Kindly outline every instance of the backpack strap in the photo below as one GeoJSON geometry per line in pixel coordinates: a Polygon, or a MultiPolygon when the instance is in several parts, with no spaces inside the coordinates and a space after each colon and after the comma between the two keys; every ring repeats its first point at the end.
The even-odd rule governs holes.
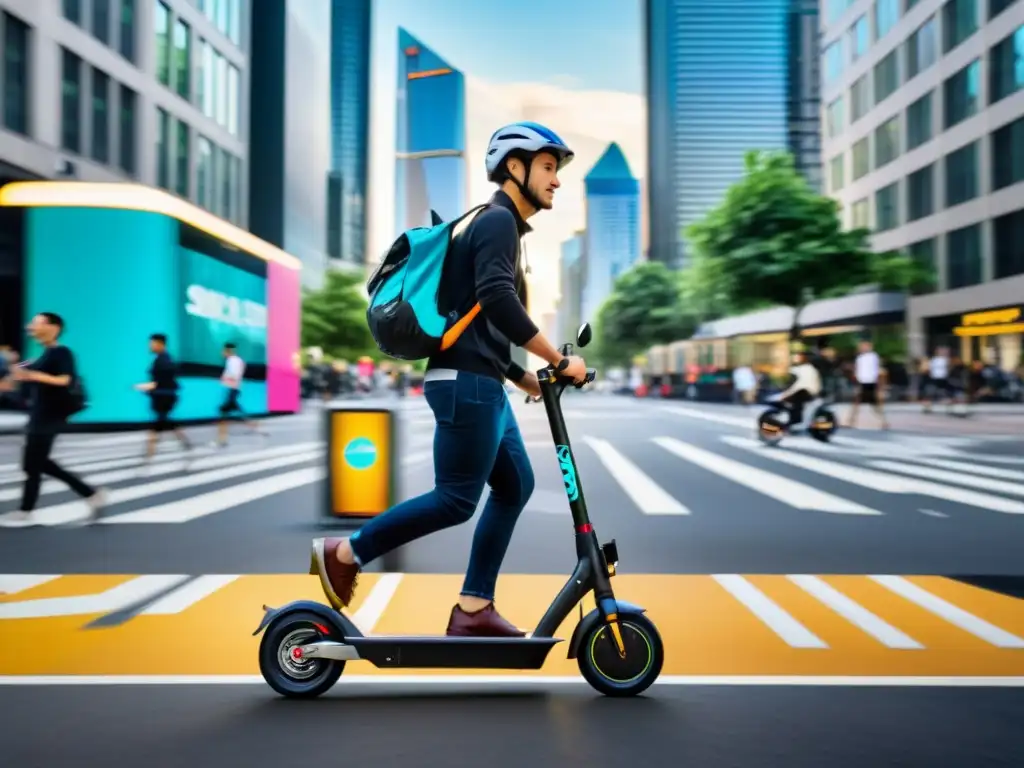
{"type": "MultiPolygon", "coordinates": [[[[461,336],[472,322],[480,314],[481,306],[478,301],[473,307],[450,328],[443,334],[440,347],[441,351],[449,349],[461,336]]],[[[491,206],[488,202],[474,207],[454,223],[451,230],[451,240],[463,233],[482,210],[491,206]]]]}

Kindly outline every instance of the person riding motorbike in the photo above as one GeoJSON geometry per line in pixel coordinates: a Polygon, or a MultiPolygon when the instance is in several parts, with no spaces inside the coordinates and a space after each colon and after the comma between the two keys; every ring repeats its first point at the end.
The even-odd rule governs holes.
{"type": "Polygon", "coordinates": [[[802,429],[804,420],[806,406],[819,398],[822,388],[822,381],[818,369],[809,359],[802,346],[794,348],[791,354],[791,363],[790,374],[794,376],[794,380],[790,386],[773,398],[773,401],[784,405],[788,408],[790,415],[788,429],[792,431],[802,429]]]}

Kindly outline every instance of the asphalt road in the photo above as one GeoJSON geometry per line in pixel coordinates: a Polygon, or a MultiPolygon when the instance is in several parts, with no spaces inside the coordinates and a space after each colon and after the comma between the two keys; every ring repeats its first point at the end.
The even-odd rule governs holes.
{"type": "MultiPolygon", "coordinates": [[[[302,704],[278,701],[257,677],[254,630],[263,605],[320,597],[316,579],[307,575],[309,540],[324,531],[324,454],[319,410],[267,422],[268,439],[239,433],[227,451],[199,450],[187,470],[171,445],[144,477],[138,471],[141,435],[66,436],[57,447],[61,460],[112,492],[102,525],[81,527],[84,508],[66,490],[47,484],[34,526],[0,529],[0,743],[15,764],[49,766],[105,760],[154,765],[261,764],[354,757],[376,766],[569,764],[605,759],[706,766],[1022,765],[1024,750],[1018,724],[1024,711],[1024,572],[1019,552],[1024,522],[1024,438],[930,436],[848,430],[826,447],[800,437],[769,450],[752,441],[753,414],[738,408],[661,403],[585,394],[566,398],[565,407],[581,482],[599,537],[618,541],[621,563],[614,585],[620,597],[645,606],[663,634],[667,651],[663,680],[643,700],[607,701],[576,681],[576,666],[556,650],[540,673],[496,681],[476,671],[436,678],[357,667],[325,700],[302,704]]],[[[535,622],[570,570],[574,554],[564,490],[542,407],[516,406],[537,477],[537,489],[521,520],[499,583],[498,606],[520,626],[535,622]]],[[[420,541],[373,567],[362,583],[352,613],[365,632],[441,632],[464,569],[473,527],[463,526],[420,541]]],[[[401,418],[402,496],[431,487],[430,420],[421,400],[408,400],[401,418]]],[[[16,508],[20,489],[17,438],[0,438],[0,513],[16,508]]]]}

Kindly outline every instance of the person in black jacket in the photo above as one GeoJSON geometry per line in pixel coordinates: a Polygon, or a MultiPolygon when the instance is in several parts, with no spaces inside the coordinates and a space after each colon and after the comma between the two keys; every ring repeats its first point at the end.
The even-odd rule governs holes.
{"type": "Polygon", "coordinates": [[[490,180],[500,186],[484,209],[455,237],[442,272],[439,309],[464,313],[479,302],[481,311],[452,346],[429,359],[424,395],[435,416],[435,489],[404,502],[365,523],[352,537],[314,540],[314,562],[327,598],[338,610],[351,602],[360,569],[389,551],[421,537],[470,520],[487,485],[491,490],[474,535],[468,568],[460,596],[449,617],[448,636],[522,637],[523,633],[499,614],[493,604],[497,576],[518,518],[534,488],[534,473],[503,383],[508,379],[533,396],[541,393],[537,377],[511,361],[512,343],[559,367],[565,377],[582,383],[588,373],[582,357],[566,357],[537,330],[524,305],[525,277],[520,261],[521,238],[532,228],[525,221],[539,211],[552,208],[560,170],[574,157],[572,151],[551,131],[531,122],[503,127],[492,136],[485,161],[490,180]]]}
{"type": "Polygon", "coordinates": [[[182,429],[169,418],[177,403],[179,386],[177,379],[177,367],[167,351],[167,336],[161,333],[153,333],[150,338],[150,351],[155,355],[149,371],[149,381],[135,386],[138,390],[149,394],[154,418],[153,424],[148,436],[145,462],[149,463],[155,453],[157,443],[164,432],[172,431],[186,451],[191,450],[191,444],[182,429]]]}
{"type": "Polygon", "coordinates": [[[20,509],[5,516],[8,521],[34,523],[33,513],[40,494],[42,475],[48,475],[64,483],[88,502],[90,522],[96,520],[107,498],[104,489],[95,489],[77,476],[57,464],[50,456],[55,440],[64,427],[70,414],[68,388],[77,375],[74,356],[69,348],[58,342],[64,327],[64,320],[55,313],[43,312],[36,315],[28,326],[29,333],[45,350],[36,360],[18,365],[12,370],[12,378],[28,386],[30,393],[29,420],[27,425],[23,457],[23,469],[26,475],[20,509]]]}

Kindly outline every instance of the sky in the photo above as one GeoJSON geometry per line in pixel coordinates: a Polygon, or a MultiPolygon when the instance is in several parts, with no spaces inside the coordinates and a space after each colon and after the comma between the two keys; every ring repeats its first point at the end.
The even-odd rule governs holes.
{"type": "Polygon", "coordinates": [[[577,158],[562,174],[554,210],[538,214],[531,222],[535,230],[525,241],[531,271],[531,310],[535,318],[552,311],[557,300],[560,244],[584,225],[583,178],[611,141],[619,141],[635,177],[643,177],[646,165],[646,108],[644,99],[640,0],[521,0],[511,3],[446,0],[375,0],[373,8],[371,139],[369,197],[369,257],[376,262],[393,240],[395,98],[399,25],[466,76],[467,169],[470,180],[470,205],[486,200],[495,188],[486,181],[482,162],[488,138],[503,123],[527,118],[550,125],[574,150],[577,158]]]}

